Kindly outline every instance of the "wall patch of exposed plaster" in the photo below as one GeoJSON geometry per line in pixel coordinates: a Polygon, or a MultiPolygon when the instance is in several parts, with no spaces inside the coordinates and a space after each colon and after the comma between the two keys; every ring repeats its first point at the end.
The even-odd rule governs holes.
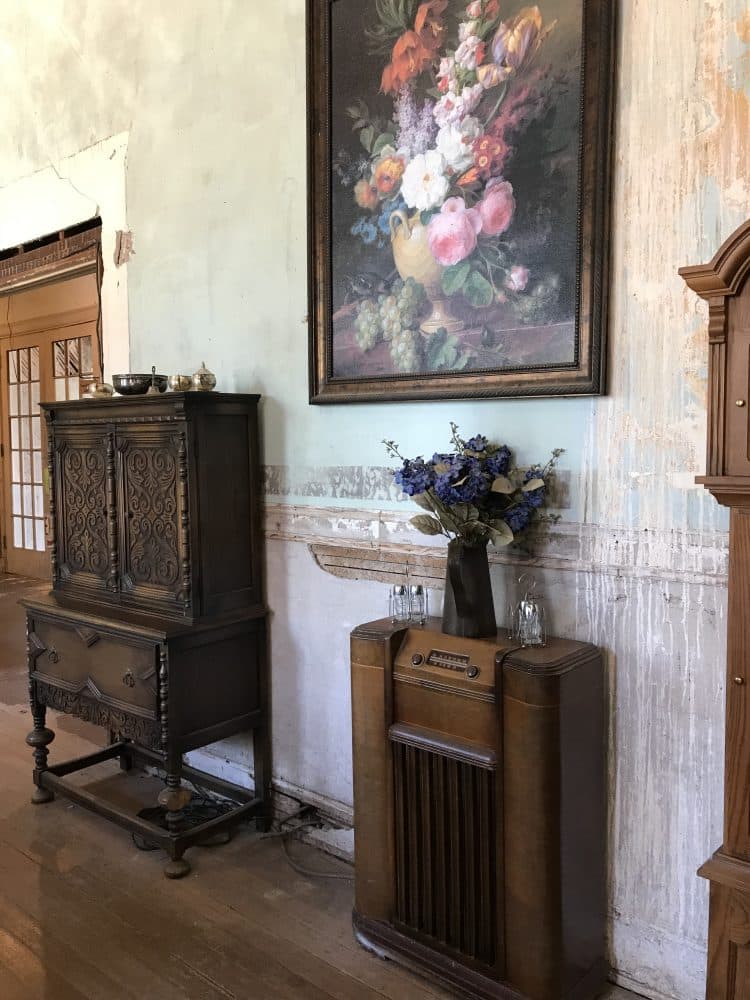
{"type": "Polygon", "coordinates": [[[132,231],[126,231],[118,230],[115,235],[115,247],[113,259],[116,267],[120,267],[128,262],[131,256],[135,254],[133,236],[132,231]]]}

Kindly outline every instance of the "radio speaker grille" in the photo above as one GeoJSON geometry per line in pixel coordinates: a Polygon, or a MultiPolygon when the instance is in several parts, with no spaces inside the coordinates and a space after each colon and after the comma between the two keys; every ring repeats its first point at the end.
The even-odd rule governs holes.
{"type": "Polygon", "coordinates": [[[397,918],[404,930],[433,940],[463,956],[490,966],[495,965],[497,896],[496,877],[496,815],[495,770],[455,760],[443,754],[394,741],[395,808],[397,879],[397,918]]]}

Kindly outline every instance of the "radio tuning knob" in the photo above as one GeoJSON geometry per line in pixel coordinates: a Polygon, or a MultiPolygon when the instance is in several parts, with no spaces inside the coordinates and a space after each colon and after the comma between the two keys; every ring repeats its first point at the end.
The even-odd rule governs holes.
{"type": "Polygon", "coordinates": [[[414,653],[411,658],[411,661],[414,666],[420,666],[423,662],[423,655],[420,653],[414,653]]]}
{"type": "Polygon", "coordinates": [[[467,670],[467,678],[473,679],[477,677],[480,672],[479,668],[475,665],[470,665],[467,670]]]}

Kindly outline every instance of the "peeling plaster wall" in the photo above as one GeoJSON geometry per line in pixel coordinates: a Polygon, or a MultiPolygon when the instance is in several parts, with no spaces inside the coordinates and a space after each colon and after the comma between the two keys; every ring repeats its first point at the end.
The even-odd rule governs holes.
{"type": "MultiPolygon", "coordinates": [[[[304,0],[263,4],[221,0],[211,5],[138,0],[41,0],[34,4],[5,4],[0,15],[0,51],[4,84],[0,92],[0,227],[23,228],[29,215],[10,191],[117,133],[127,133],[127,222],[137,251],[126,266],[132,368],[190,371],[204,359],[218,373],[221,388],[263,392],[266,486],[276,504],[337,509],[332,521],[313,513],[269,530],[269,596],[273,617],[275,779],[281,788],[320,799],[344,815],[351,806],[347,630],[383,610],[384,584],[331,577],[315,564],[307,544],[331,537],[377,545],[385,511],[404,510],[383,482],[381,438],[396,438],[406,453],[428,452],[447,442],[448,421],[516,443],[522,462],[564,446],[569,500],[564,511],[569,562],[542,551],[539,561],[556,631],[596,641],[607,651],[612,706],[610,870],[611,957],[618,979],[652,996],[695,1000],[703,994],[707,890],[693,872],[720,841],[726,517],[709,496],[691,485],[704,457],[706,361],[705,310],[676,277],[677,266],[704,261],[750,212],[750,21],[745,0],[622,0],[614,200],[609,396],[601,399],[465,402],[328,408],[307,406],[304,45],[304,0]]],[[[247,765],[247,746],[234,741],[214,763],[235,775],[247,765]]],[[[504,608],[514,572],[501,564],[493,569],[499,608],[504,608]]],[[[418,541],[400,527],[393,544],[412,545],[418,541]]]]}

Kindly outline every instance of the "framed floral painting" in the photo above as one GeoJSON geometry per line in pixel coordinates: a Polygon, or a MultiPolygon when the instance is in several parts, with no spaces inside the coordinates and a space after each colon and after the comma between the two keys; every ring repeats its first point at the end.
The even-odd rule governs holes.
{"type": "Polygon", "coordinates": [[[315,403],[431,398],[592,394],[604,392],[614,0],[540,0],[538,7],[507,0],[308,0],[310,399],[315,403]]]}

